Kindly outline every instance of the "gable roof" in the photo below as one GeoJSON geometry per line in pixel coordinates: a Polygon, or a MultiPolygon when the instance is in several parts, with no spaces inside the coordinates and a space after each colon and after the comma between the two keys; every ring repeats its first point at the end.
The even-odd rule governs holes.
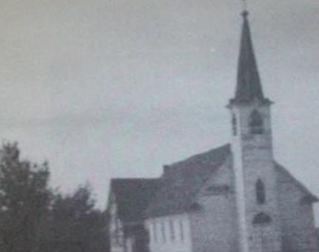
{"type": "Polygon", "coordinates": [[[125,222],[135,222],[140,221],[143,217],[143,213],[149,203],[150,200],[159,187],[160,183],[160,179],[129,178],[127,179],[112,179],[110,192],[114,194],[119,216],[120,219],[125,222]]]}
{"type": "Polygon", "coordinates": [[[161,187],[150,202],[150,204],[145,213],[145,217],[153,217],[179,213],[191,210],[193,204],[196,203],[196,198],[197,194],[207,179],[209,179],[213,172],[219,168],[230,154],[230,145],[228,144],[223,146],[198,155],[193,156],[183,161],[171,165],[165,168],[162,178],[162,183],[161,187]]]}
{"type": "MultiPolygon", "coordinates": [[[[183,213],[192,210],[192,206],[196,206],[196,204],[198,193],[207,180],[220,168],[231,155],[230,143],[221,147],[191,157],[183,161],[175,163],[169,166],[165,167],[161,186],[158,191],[154,194],[154,198],[149,203],[149,205],[145,212],[145,217],[154,217],[173,214],[183,213]]],[[[296,184],[299,189],[304,192],[310,201],[314,202],[318,200],[307,188],[292,175],[282,166],[276,162],[274,162],[276,169],[284,173],[285,176],[288,176],[291,181],[296,184]]]]}
{"type": "MultiPolygon", "coordinates": [[[[131,179],[111,179],[111,193],[114,193],[119,215],[122,221],[127,222],[138,222],[145,218],[156,217],[175,214],[188,212],[192,210],[196,205],[198,194],[205,183],[223,164],[224,166],[226,160],[232,156],[231,151],[230,144],[225,145],[191,157],[185,160],[164,167],[164,173],[162,177],[157,179],[145,179],[141,178],[131,179]]],[[[300,182],[281,165],[274,161],[275,168],[289,178],[308,197],[311,202],[318,201],[318,198],[314,195],[300,182]]]]}

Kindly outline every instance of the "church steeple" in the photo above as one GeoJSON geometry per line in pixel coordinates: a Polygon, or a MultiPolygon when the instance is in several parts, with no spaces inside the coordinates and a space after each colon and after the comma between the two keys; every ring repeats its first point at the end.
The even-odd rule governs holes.
{"type": "Polygon", "coordinates": [[[240,50],[238,63],[237,84],[235,97],[230,100],[229,108],[231,113],[233,134],[231,146],[233,157],[234,177],[235,185],[236,205],[238,220],[238,237],[240,252],[253,252],[257,251],[270,252],[282,252],[282,246],[279,215],[279,205],[277,199],[277,174],[275,170],[274,163],[272,141],[271,112],[271,102],[264,96],[256,61],[250,31],[248,16],[248,12],[244,10],[240,50]]]}
{"type": "Polygon", "coordinates": [[[247,10],[242,12],[243,19],[242,30],[238,63],[237,78],[237,83],[235,97],[229,102],[232,104],[244,104],[249,103],[253,101],[257,101],[263,103],[269,103],[269,100],[265,98],[263,92],[259,74],[256,60],[252,41],[251,36],[247,10]]]}

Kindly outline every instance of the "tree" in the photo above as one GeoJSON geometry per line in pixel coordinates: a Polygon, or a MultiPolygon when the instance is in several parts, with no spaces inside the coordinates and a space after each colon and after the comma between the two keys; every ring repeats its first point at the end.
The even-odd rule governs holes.
{"type": "Polygon", "coordinates": [[[29,252],[36,251],[38,244],[37,240],[38,228],[46,215],[47,215],[50,203],[51,193],[48,187],[49,172],[47,162],[40,165],[28,161],[20,160],[20,152],[17,143],[5,143],[0,152],[0,251],[7,252],[29,252]]]}
{"type": "Polygon", "coordinates": [[[95,202],[93,199],[91,191],[88,186],[81,186],[72,195],[62,195],[61,193],[53,192],[48,186],[49,176],[50,176],[48,164],[44,163],[40,165],[24,160],[20,160],[20,152],[17,143],[5,143],[0,150],[0,252],[7,252],[86,252],[90,251],[99,252],[108,252],[107,219],[106,213],[95,208],[95,202]]]}
{"type": "Polygon", "coordinates": [[[106,228],[107,224],[106,219],[106,213],[94,208],[96,202],[92,199],[91,192],[88,186],[80,186],[73,194],[64,196],[60,194],[55,195],[54,197],[50,214],[50,233],[52,247],[54,252],[60,252],[64,251],[73,252],[84,252],[88,251],[103,252],[108,251],[106,228]]]}

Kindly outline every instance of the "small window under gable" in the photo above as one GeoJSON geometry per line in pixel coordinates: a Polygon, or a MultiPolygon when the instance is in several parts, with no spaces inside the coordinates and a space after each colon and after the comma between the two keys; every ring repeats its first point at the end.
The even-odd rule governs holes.
{"type": "Polygon", "coordinates": [[[250,118],[249,125],[250,129],[250,133],[253,134],[263,134],[264,130],[264,126],[263,119],[260,113],[256,110],[255,110],[251,113],[250,118]]]}
{"type": "Polygon", "coordinates": [[[257,214],[254,218],[253,220],[253,224],[257,225],[260,224],[258,225],[263,225],[268,224],[272,222],[272,220],[270,216],[266,214],[261,212],[262,213],[257,214]]]}
{"type": "Polygon", "coordinates": [[[205,193],[205,195],[222,195],[226,194],[230,191],[230,187],[227,185],[210,185],[212,186],[207,187],[205,193]]]}

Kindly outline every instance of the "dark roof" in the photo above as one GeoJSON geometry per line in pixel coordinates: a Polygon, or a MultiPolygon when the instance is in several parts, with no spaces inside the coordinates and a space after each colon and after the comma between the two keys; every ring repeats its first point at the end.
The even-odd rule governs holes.
{"type": "MultiPolygon", "coordinates": [[[[116,202],[118,207],[118,211],[121,219],[126,222],[136,222],[149,217],[154,217],[175,214],[192,211],[194,208],[198,207],[197,202],[200,190],[204,184],[225,162],[231,155],[230,143],[218,148],[193,156],[185,160],[164,167],[164,173],[162,177],[157,179],[111,179],[111,193],[115,193],[116,202]]],[[[293,176],[281,165],[275,162],[275,168],[291,179],[305,194],[311,202],[318,201],[317,197],[312,194],[308,189],[293,176]]]]}
{"type": "Polygon", "coordinates": [[[160,179],[150,179],[130,178],[128,179],[111,179],[111,193],[114,193],[118,209],[118,213],[121,220],[125,222],[137,222],[143,218],[143,213],[148,204],[150,199],[154,196],[155,191],[159,188],[160,183],[160,179]]]}
{"type": "Polygon", "coordinates": [[[196,197],[198,192],[207,179],[222,165],[230,153],[230,145],[226,145],[201,154],[196,155],[185,160],[166,167],[163,174],[161,187],[150,202],[150,204],[145,213],[146,217],[152,217],[178,213],[191,210],[192,205],[196,202],[196,197]]]}
{"type": "MultiPolygon", "coordinates": [[[[191,157],[183,161],[165,167],[160,189],[156,192],[154,198],[149,203],[149,205],[145,212],[145,217],[153,217],[180,213],[192,210],[192,206],[196,206],[198,193],[206,181],[213,175],[215,171],[225,163],[226,159],[231,156],[231,152],[230,143],[221,147],[191,157]]],[[[275,162],[275,167],[291,179],[307,196],[312,201],[317,201],[317,197],[312,194],[308,189],[293,176],[282,166],[275,162]]]]}
{"type": "Polygon", "coordinates": [[[244,19],[243,22],[241,38],[240,49],[238,64],[237,79],[237,85],[236,89],[235,98],[231,100],[231,103],[247,103],[256,100],[263,102],[269,101],[266,99],[264,97],[256,60],[252,42],[249,24],[248,17],[247,18],[248,13],[244,11],[243,16],[244,19]]]}

